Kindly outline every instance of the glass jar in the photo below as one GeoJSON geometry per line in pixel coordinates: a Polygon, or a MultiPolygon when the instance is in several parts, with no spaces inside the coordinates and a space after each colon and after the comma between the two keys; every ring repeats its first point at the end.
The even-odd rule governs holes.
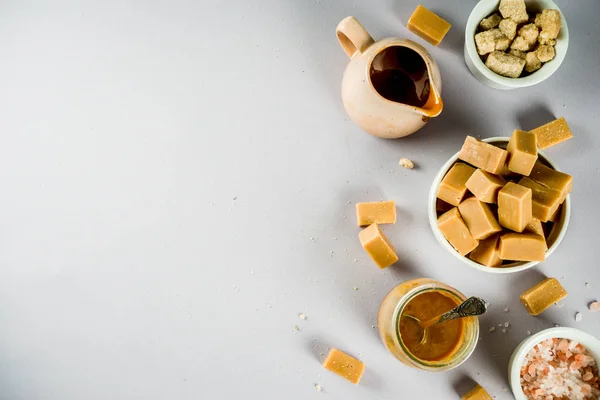
{"type": "Polygon", "coordinates": [[[412,355],[401,340],[399,325],[401,315],[406,305],[418,295],[430,291],[440,292],[460,303],[467,299],[461,292],[441,282],[426,278],[421,278],[403,282],[388,293],[381,304],[378,314],[378,331],[383,342],[390,352],[403,363],[414,368],[435,372],[450,370],[462,364],[472,353],[477,345],[479,333],[479,324],[477,316],[464,318],[464,327],[462,335],[462,342],[457,349],[443,360],[435,361],[422,360],[412,355]]]}

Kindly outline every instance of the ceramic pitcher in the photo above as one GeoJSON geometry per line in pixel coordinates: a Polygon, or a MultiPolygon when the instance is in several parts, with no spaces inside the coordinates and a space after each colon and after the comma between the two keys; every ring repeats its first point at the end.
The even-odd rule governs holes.
{"type": "Polygon", "coordinates": [[[412,134],[424,126],[430,118],[438,116],[444,107],[441,97],[441,78],[438,66],[429,53],[420,45],[410,40],[395,38],[387,38],[376,42],[358,21],[353,17],[347,17],[339,23],[336,30],[338,41],[351,60],[344,73],[342,84],[342,98],[345,109],[353,121],[370,134],[383,138],[399,138],[412,134]],[[422,76],[414,78],[420,88],[415,89],[413,84],[412,92],[417,91],[417,95],[422,95],[413,101],[403,102],[398,100],[414,94],[404,93],[392,84],[397,81],[379,81],[374,84],[374,73],[397,68],[403,69],[403,54],[409,55],[416,62],[422,65],[422,76]],[[388,57],[393,52],[393,58],[388,57]]]}

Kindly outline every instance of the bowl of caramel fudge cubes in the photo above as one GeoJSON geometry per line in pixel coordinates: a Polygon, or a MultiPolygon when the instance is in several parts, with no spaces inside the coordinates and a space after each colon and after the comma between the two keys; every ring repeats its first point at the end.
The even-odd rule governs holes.
{"type": "Polygon", "coordinates": [[[569,40],[567,24],[562,13],[552,0],[481,0],[474,8],[466,25],[464,54],[466,63],[472,74],[479,80],[489,86],[500,89],[511,89],[535,85],[551,76],[559,67],[566,54],[569,40]]]}
{"type": "Polygon", "coordinates": [[[428,214],[431,227],[438,242],[451,253],[472,268],[493,273],[510,273],[525,270],[545,260],[559,245],[566,232],[570,216],[570,193],[573,187],[572,178],[569,174],[559,171],[556,165],[540,150],[572,136],[564,117],[528,132],[515,129],[511,137],[498,137],[481,140],[468,136],[459,152],[447,161],[435,178],[429,195],[428,214]]]}

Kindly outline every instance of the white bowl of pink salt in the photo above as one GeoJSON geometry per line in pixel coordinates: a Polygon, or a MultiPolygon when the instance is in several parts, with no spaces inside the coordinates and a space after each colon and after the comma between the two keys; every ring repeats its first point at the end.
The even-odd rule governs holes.
{"type": "Polygon", "coordinates": [[[600,378],[597,365],[600,361],[600,340],[582,331],[573,328],[559,327],[544,330],[525,339],[514,351],[509,362],[509,382],[514,395],[517,400],[535,400],[558,399],[581,400],[600,399],[600,378]]]}

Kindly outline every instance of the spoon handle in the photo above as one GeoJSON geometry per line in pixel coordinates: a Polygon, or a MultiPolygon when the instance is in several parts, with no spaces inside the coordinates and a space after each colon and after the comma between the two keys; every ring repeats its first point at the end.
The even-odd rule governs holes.
{"type": "Polygon", "coordinates": [[[485,313],[487,309],[487,305],[485,301],[477,297],[471,297],[456,307],[439,316],[439,319],[437,318],[427,321],[422,324],[423,328],[451,320],[471,316],[476,316],[485,313]]]}

